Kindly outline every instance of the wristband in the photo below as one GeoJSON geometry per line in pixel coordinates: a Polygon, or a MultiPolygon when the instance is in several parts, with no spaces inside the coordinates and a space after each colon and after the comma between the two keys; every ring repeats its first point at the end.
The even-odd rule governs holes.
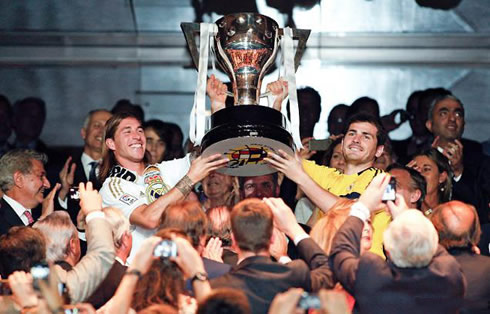
{"type": "Polygon", "coordinates": [[[352,205],[351,208],[350,212],[350,216],[354,216],[357,217],[363,221],[367,221],[370,217],[370,211],[367,206],[366,206],[362,203],[358,201],[352,205]]]}
{"type": "Polygon", "coordinates": [[[87,224],[92,220],[96,218],[105,218],[105,217],[104,213],[100,210],[96,210],[98,211],[93,211],[86,215],[88,216],[85,217],[85,221],[87,224]]]}
{"type": "Polygon", "coordinates": [[[185,196],[187,196],[192,190],[192,188],[194,184],[190,178],[186,175],[174,186],[185,196]]]}
{"type": "Polygon", "coordinates": [[[125,275],[133,275],[137,277],[139,281],[143,276],[141,272],[139,270],[133,269],[129,270],[129,268],[125,273],[125,275]]]}
{"type": "Polygon", "coordinates": [[[208,276],[207,273],[203,272],[197,272],[191,279],[191,284],[195,282],[194,281],[198,280],[199,281],[206,281],[208,280],[208,276]]]}

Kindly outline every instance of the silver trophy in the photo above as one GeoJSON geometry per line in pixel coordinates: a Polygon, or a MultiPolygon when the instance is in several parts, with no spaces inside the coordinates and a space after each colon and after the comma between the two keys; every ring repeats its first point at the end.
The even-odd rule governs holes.
{"type": "MultiPolygon", "coordinates": [[[[211,128],[204,136],[201,142],[202,154],[206,156],[219,152],[228,157],[230,161],[227,167],[220,171],[230,175],[243,176],[263,175],[276,171],[263,161],[268,152],[276,152],[279,148],[290,154],[293,153],[293,140],[288,128],[287,119],[277,110],[263,106],[240,106],[244,105],[258,105],[261,96],[260,92],[263,78],[275,61],[284,32],[272,18],[255,13],[238,13],[225,16],[216,21],[213,34],[214,48],[216,58],[223,71],[227,73],[232,84],[232,94],[235,106],[222,109],[211,115],[211,128]]],[[[199,70],[200,57],[195,39],[202,29],[199,23],[181,23],[182,28],[194,63],[199,70]]],[[[292,38],[298,40],[294,61],[293,75],[298,66],[311,30],[292,29],[292,38]]]]}

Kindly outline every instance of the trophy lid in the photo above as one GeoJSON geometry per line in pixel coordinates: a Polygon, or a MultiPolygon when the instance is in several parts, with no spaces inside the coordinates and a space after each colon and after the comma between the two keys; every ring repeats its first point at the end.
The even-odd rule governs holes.
{"type": "Polygon", "coordinates": [[[269,48],[274,46],[273,43],[275,32],[279,27],[276,21],[267,16],[256,13],[250,13],[246,12],[242,13],[228,14],[219,19],[215,22],[218,26],[218,31],[217,38],[223,43],[225,43],[224,48],[239,49],[252,49],[269,48]]]}

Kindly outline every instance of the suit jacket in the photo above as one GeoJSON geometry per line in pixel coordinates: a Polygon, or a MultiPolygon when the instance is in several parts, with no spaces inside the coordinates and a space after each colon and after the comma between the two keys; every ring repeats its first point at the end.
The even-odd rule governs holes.
{"type": "Polygon", "coordinates": [[[311,239],[308,238],[301,241],[298,245],[298,250],[303,260],[295,260],[287,264],[282,264],[272,261],[270,257],[260,256],[254,256],[245,259],[231,269],[230,272],[218,278],[211,280],[210,283],[213,288],[226,287],[238,289],[244,291],[247,296],[251,307],[252,313],[267,313],[270,304],[277,293],[283,292],[292,287],[300,287],[308,291],[316,291],[322,288],[332,288],[334,285],[334,280],[331,272],[328,266],[328,258],[320,247],[311,239]]]}
{"type": "Polygon", "coordinates": [[[10,228],[16,226],[24,226],[24,224],[20,218],[9,204],[2,198],[0,200],[0,236],[7,233],[10,228]]]}
{"type": "Polygon", "coordinates": [[[458,261],[462,268],[467,282],[467,288],[464,300],[466,301],[461,311],[461,313],[490,313],[490,257],[475,254],[468,248],[452,248],[447,251],[458,261]]]}
{"type": "MultiPolygon", "coordinates": [[[[83,152],[75,156],[72,160],[73,163],[76,164],[76,167],[74,175],[74,181],[73,186],[77,188],[80,182],[87,182],[89,181],[85,174],[85,169],[84,171],[83,165],[81,161],[81,157],[83,152]]],[[[76,226],[76,220],[79,210],[80,210],[79,201],[75,200],[71,200],[68,196],[67,199],[67,210],[73,222],[76,226]]],[[[97,182],[92,182],[95,189],[99,190],[101,186],[100,182],[97,179],[97,182]]],[[[58,204],[60,210],[62,206],[58,204]]]]}
{"type": "MultiPolygon", "coordinates": [[[[227,264],[219,262],[203,257],[202,258],[205,270],[208,275],[208,278],[211,279],[219,277],[229,272],[231,268],[231,266],[227,264]]],[[[186,281],[185,286],[188,291],[192,293],[192,284],[190,280],[191,279],[187,280],[186,281]]]]}
{"type": "Polygon", "coordinates": [[[386,261],[377,255],[368,252],[360,256],[360,240],[364,223],[360,218],[350,216],[339,230],[334,238],[331,251],[331,262],[334,273],[342,285],[356,299],[355,312],[380,314],[385,313],[458,313],[458,309],[463,305],[463,298],[465,290],[465,280],[459,264],[445,249],[439,246],[436,253],[428,266],[420,268],[399,268],[390,261],[386,261]]]}
{"type": "MultiPolygon", "coordinates": [[[[0,200],[0,236],[7,233],[10,228],[16,226],[25,226],[23,222],[10,205],[2,198],[0,200]]],[[[40,216],[40,213],[36,210],[32,209],[32,215],[35,222],[40,216]]]]}
{"type": "Polygon", "coordinates": [[[88,298],[87,302],[93,305],[97,309],[104,305],[115,293],[128,267],[115,260],[112,266],[107,275],[100,285],[99,285],[94,293],[88,298]]]}
{"type": "Polygon", "coordinates": [[[479,215],[480,223],[482,224],[490,222],[489,215],[490,211],[489,207],[490,197],[490,157],[483,155],[480,143],[464,139],[463,139],[461,141],[463,145],[463,164],[464,168],[462,176],[458,182],[453,179],[453,192],[452,199],[461,201],[475,206],[479,215]]]}
{"type": "Polygon", "coordinates": [[[112,229],[110,225],[105,219],[99,218],[93,218],[87,225],[86,233],[88,248],[87,254],[69,271],[64,270],[61,266],[55,264],[54,268],[61,283],[65,283],[68,288],[72,304],[85,301],[92,294],[107,275],[114,262],[115,256],[115,252],[112,234],[112,229]]]}

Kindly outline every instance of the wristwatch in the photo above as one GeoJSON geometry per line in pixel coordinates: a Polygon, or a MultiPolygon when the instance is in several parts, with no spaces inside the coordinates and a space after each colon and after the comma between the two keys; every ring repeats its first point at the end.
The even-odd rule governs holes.
{"type": "Polygon", "coordinates": [[[196,280],[201,281],[207,281],[208,279],[208,274],[204,272],[197,272],[191,279],[191,283],[192,283],[196,280]]]}

